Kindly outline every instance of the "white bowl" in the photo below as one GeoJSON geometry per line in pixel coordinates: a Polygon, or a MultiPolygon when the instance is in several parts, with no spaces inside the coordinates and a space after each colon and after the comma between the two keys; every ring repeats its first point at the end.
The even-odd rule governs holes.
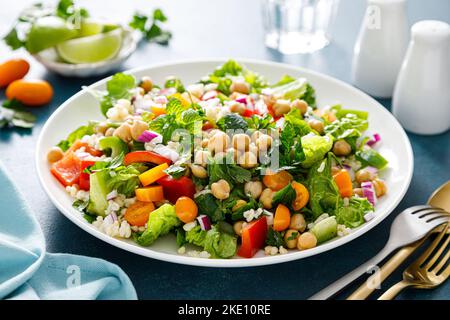
{"type": "MultiPolygon", "coordinates": [[[[243,64],[265,76],[272,82],[277,81],[282,75],[289,74],[295,77],[305,76],[316,89],[319,107],[340,102],[346,107],[368,111],[371,130],[380,134],[383,140],[378,150],[389,160],[389,167],[383,171],[383,177],[386,181],[389,190],[387,195],[381,198],[377,205],[374,219],[354,230],[347,236],[330,241],[312,249],[303,251],[291,250],[288,254],[273,256],[265,256],[262,250],[252,259],[235,258],[231,259],[208,259],[196,258],[178,254],[174,236],[170,235],[160,238],[151,247],[142,247],[129,240],[121,240],[107,236],[96,229],[84,219],[80,213],[72,207],[72,200],[61,185],[50,173],[46,155],[49,149],[67,136],[74,129],[90,120],[103,118],[97,101],[86,91],[79,92],[62,104],[47,121],[39,137],[36,154],[36,162],[39,178],[50,199],[63,214],[85,231],[106,242],[123,249],[144,256],[170,262],[201,266],[218,267],[243,267],[274,264],[313,256],[340,246],[366,233],[390,214],[402,199],[409,186],[413,171],[413,153],[407,136],[397,121],[385,108],[372,98],[351,86],[328,76],[304,69],[284,64],[269,62],[239,59],[243,64]]],[[[156,65],[132,70],[128,72],[139,78],[145,75],[151,76],[156,83],[162,83],[167,75],[178,75],[185,84],[192,83],[209,73],[217,66],[225,61],[223,59],[188,61],[156,65]]],[[[92,85],[93,88],[104,89],[107,78],[92,85]]]]}
{"type": "Polygon", "coordinates": [[[48,49],[33,55],[33,56],[49,70],[63,76],[72,77],[89,77],[103,75],[107,73],[118,69],[129,57],[136,50],[139,37],[136,33],[127,28],[124,29],[122,46],[117,56],[112,59],[94,63],[74,64],[62,62],[54,48],[48,49]]]}

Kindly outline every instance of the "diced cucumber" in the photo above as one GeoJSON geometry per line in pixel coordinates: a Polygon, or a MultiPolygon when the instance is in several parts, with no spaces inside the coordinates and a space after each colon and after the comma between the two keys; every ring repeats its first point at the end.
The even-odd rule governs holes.
{"type": "Polygon", "coordinates": [[[107,196],[111,191],[107,184],[108,179],[110,178],[107,170],[103,170],[94,173],[90,175],[90,190],[89,197],[90,195],[89,203],[87,209],[88,213],[89,213],[101,216],[105,216],[105,212],[108,206],[107,196]]]}
{"type": "Polygon", "coordinates": [[[383,169],[388,163],[388,161],[375,150],[370,148],[362,150],[356,152],[356,159],[361,162],[364,166],[370,166],[374,167],[378,169],[383,169]]]}
{"type": "Polygon", "coordinates": [[[337,225],[338,225],[335,217],[331,216],[315,224],[311,231],[316,237],[318,243],[322,243],[336,237],[337,233],[337,225]]]}
{"type": "Polygon", "coordinates": [[[128,145],[123,141],[120,138],[112,136],[113,137],[106,137],[100,140],[99,142],[99,146],[102,151],[110,151],[111,155],[112,159],[118,156],[122,153],[126,154],[129,150],[128,145]]]}

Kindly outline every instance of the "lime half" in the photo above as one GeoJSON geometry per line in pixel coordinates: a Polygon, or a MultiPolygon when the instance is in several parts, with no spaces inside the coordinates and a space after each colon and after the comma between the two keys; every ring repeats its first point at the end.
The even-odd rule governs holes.
{"type": "Polygon", "coordinates": [[[115,30],[105,33],[70,40],[60,43],[56,48],[58,53],[62,59],[70,63],[78,64],[85,63],[92,63],[112,59],[118,54],[122,44],[122,29],[120,28],[115,30]]]}

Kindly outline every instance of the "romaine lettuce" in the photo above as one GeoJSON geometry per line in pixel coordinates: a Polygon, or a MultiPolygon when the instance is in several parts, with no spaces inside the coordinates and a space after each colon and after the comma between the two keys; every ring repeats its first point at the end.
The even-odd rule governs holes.
{"type": "Polygon", "coordinates": [[[349,202],[349,206],[340,206],[335,212],[336,218],[338,223],[346,226],[350,228],[356,228],[364,223],[364,215],[368,212],[374,209],[370,202],[365,198],[352,197],[349,202]]]}
{"type": "Polygon", "coordinates": [[[316,135],[310,134],[301,138],[301,142],[303,150],[305,156],[305,160],[301,163],[304,168],[309,168],[317,162],[324,158],[326,154],[330,151],[333,145],[333,137],[329,135],[323,136],[316,135]]]}

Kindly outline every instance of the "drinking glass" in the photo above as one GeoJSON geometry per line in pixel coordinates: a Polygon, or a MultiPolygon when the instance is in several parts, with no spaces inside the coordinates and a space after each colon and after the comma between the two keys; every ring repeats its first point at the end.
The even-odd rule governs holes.
{"type": "Polygon", "coordinates": [[[335,17],[339,0],[264,0],[263,11],[266,36],[264,41],[268,47],[275,49],[284,54],[309,53],[319,50],[328,45],[330,40],[329,31],[331,25],[335,17]]]}

